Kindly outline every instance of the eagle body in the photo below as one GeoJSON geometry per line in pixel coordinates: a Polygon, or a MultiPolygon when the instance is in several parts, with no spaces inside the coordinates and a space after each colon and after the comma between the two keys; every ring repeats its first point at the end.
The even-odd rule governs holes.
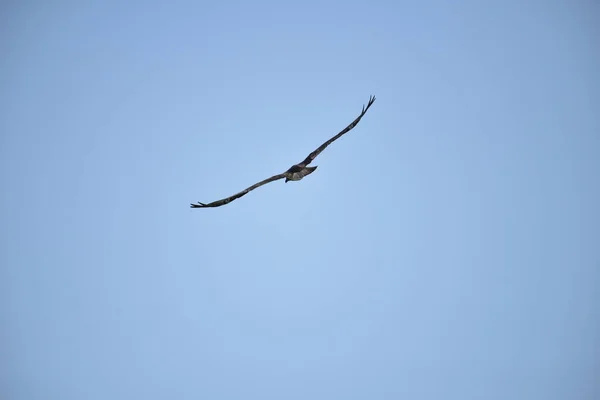
{"type": "Polygon", "coordinates": [[[364,105],[361,114],[345,128],[337,134],[328,140],[307,156],[302,162],[295,164],[286,171],[263,180],[229,197],[206,204],[200,202],[189,205],[193,208],[204,208],[219,207],[227,204],[245,195],[251,191],[265,184],[285,178],[285,182],[292,181],[299,181],[316,170],[317,166],[312,167],[308,166],[323,150],[340,137],[354,128],[360,121],[367,111],[375,101],[375,97],[371,96],[366,107],[364,105]]]}
{"type": "Polygon", "coordinates": [[[293,166],[284,173],[284,175],[286,178],[285,182],[292,181],[299,181],[304,177],[310,174],[316,170],[318,166],[311,167],[299,165],[298,164],[293,166]]]}

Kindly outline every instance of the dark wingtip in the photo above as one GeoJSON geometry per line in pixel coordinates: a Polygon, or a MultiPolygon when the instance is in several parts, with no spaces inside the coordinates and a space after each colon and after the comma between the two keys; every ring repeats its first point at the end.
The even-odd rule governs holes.
{"type": "Polygon", "coordinates": [[[365,109],[365,105],[363,104],[362,114],[366,113],[366,110],[372,105],[375,100],[375,96],[374,95],[370,95],[369,101],[365,109]]]}

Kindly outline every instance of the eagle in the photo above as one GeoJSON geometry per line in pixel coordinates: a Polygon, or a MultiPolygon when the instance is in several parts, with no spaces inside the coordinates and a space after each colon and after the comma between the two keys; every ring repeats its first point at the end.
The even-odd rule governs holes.
{"type": "Polygon", "coordinates": [[[245,195],[251,191],[265,184],[285,178],[285,182],[292,181],[299,181],[316,170],[318,166],[308,166],[320,153],[332,143],[346,133],[353,129],[360,121],[374,102],[376,96],[370,96],[367,106],[363,106],[362,111],[358,117],[345,128],[337,134],[325,142],[315,150],[308,155],[303,161],[290,167],[287,171],[270,177],[255,184],[229,197],[206,204],[200,202],[190,204],[191,208],[202,208],[219,207],[227,204],[245,195]]]}

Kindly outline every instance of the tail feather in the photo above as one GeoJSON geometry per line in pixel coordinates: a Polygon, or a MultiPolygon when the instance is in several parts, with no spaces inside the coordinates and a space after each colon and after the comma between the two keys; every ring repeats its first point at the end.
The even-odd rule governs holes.
{"type": "Polygon", "coordinates": [[[310,174],[316,170],[318,166],[313,166],[315,167],[305,167],[303,172],[303,176],[306,176],[310,174]]]}

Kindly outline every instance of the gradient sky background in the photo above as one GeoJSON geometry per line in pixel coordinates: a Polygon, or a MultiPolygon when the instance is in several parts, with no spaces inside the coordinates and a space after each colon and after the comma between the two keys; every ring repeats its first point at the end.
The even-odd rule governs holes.
{"type": "Polygon", "coordinates": [[[0,397],[7,400],[206,399],[600,399],[600,87],[600,5],[593,1],[439,1],[175,2],[4,2],[0,9],[1,252],[0,293],[0,397]],[[288,168],[353,120],[372,93],[378,99],[358,126],[319,156],[317,172],[299,183],[271,183],[220,209],[191,210],[189,202],[217,200],[288,168]]]}

